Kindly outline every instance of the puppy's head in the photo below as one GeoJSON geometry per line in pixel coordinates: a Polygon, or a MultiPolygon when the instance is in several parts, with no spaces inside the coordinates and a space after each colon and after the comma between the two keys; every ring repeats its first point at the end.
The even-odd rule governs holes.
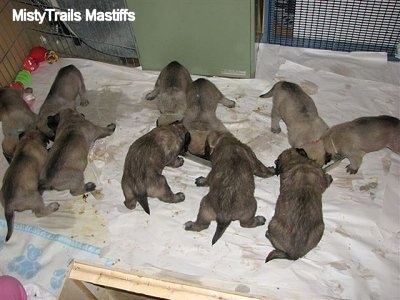
{"type": "Polygon", "coordinates": [[[297,148],[290,148],[285,150],[280,154],[275,162],[275,174],[278,175],[287,171],[294,165],[305,160],[309,160],[307,153],[303,150],[305,149],[297,148]]]}
{"type": "Polygon", "coordinates": [[[23,132],[19,135],[19,139],[20,141],[35,140],[40,141],[44,147],[46,147],[49,141],[49,138],[39,130],[37,129],[32,129],[25,132],[23,132]]]}

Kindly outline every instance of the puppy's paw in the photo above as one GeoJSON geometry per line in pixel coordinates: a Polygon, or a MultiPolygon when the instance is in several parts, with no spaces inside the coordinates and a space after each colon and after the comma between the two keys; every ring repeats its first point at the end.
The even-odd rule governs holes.
{"type": "Polygon", "coordinates": [[[92,182],[89,182],[85,184],[85,191],[87,192],[91,192],[95,190],[96,186],[96,184],[92,182]]]}
{"type": "Polygon", "coordinates": [[[184,193],[180,192],[179,192],[175,194],[174,197],[174,203],[178,203],[183,201],[185,200],[185,196],[184,193]]]}
{"type": "Polygon", "coordinates": [[[178,162],[178,167],[182,166],[184,163],[184,159],[182,157],[178,157],[177,159],[179,163],[178,162]]]}
{"type": "Polygon", "coordinates": [[[261,226],[265,224],[266,222],[266,218],[262,216],[255,216],[256,222],[257,222],[257,226],[261,226]]]}
{"type": "Polygon", "coordinates": [[[226,100],[224,104],[224,106],[228,107],[229,108],[234,108],[236,106],[236,102],[232,100],[226,100]]]}
{"type": "Polygon", "coordinates": [[[333,179],[331,175],[327,174],[325,174],[327,181],[327,187],[331,186],[330,185],[333,181],[333,179]]]}
{"type": "Polygon", "coordinates": [[[358,168],[356,169],[354,169],[351,165],[348,165],[347,167],[346,165],[346,169],[349,174],[356,174],[358,172],[358,168]]]}
{"type": "Polygon", "coordinates": [[[135,208],[137,203],[135,202],[137,201],[126,201],[125,199],[124,204],[127,208],[132,210],[133,209],[135,208]]]}
{"type": "Polygon", "coordinates": [[[110,131],[114,132],[116,128],[116,124],[115,123],[111,123],[107,125],[107,127],[110,131]]]}
{"type": "Polygon", "coordinates": [[[60,206],[61,205],[57,202],[51,202],[48,206],[48,207],[51,212],[54,212],[58,210],[60,206]]]}
{"type": "Polygon", "coordinates": [[[89,105],[89,100],[87,98],[83,98],[82,100],[81,98],[80,105],[84,107],[89,105]]]}
{"type": "Polygon", "coordinates": [[[207,182],[206,183],[206,178],[202,176],[197,178],[196,178],[195,182],[196,186],[200,187],[202,186],[206,186],[207,182]]]}
{"type": "Polygon", "coordinates": [[[181,167],[184,163],[184,159],[181,157],[177,157],[175,161],[168,166],[170,166],[174,168],[176,168],[181,167]]]}
{"type": "Polygon", "coordinates": [[[277,134],[279,134],[281,132],[281,128],[277,127],[278,128],[271,127],[271,132],[277,134]]]}
{"type": "Polygon", "coordinates": [[[150,101],[155,99],[157,96],[159,91],[155,89],[156,90],[154,90],[150,92],[145,95],[145,99],[150,101]]]}
{"type": "Polygon", "coordinates": [[[194,230],[193,228],[195,223],[193,221],[189,221],[185,223],[184,226],[185,230],[189,231],[193,231],[194,230]]]}

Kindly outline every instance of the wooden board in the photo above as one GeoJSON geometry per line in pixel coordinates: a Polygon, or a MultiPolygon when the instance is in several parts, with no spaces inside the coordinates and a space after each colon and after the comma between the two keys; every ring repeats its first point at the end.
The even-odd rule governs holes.
{"type": "Polygon", "coordinates": [[[268,299],[267,297],[261,296],[255,296],[227,291],[210,289],[205,287],[193,285],[189,283],[176,281],[153,278],[142,274],[129,273],[124,271],[107,268],[81,262],[73,261],[70,266],[70,269],[60,293],[58,299],[62,300],[67,299],[98,299],[104,297],[96,296],[93,287],[87,285],[96,285],[96,290],[104,289],[109,291],[102,293],[109,296],[103,298],[113,299],[110,295],[119,295],[131,299],[163,299],[202,300],[221,299],[231,300],[268,299]],[[127,297],[131,293],[132,297],[127,297]]]}

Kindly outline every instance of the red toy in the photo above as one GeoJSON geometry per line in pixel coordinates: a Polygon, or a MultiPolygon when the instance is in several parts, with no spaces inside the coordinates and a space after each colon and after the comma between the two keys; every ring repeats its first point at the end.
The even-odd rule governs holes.
{"type": "Polygon", "coordinates": [[[11,88],[15,88],[16,89],[21,88],[23,87],[23,83],[19,81],[16,81],[12,83],[8,86],[11,88]]]}
{"type": "Polygon", "coordinates": [[[37,47],[33,47],[29,52],[29,56],[33,58],[39,63],[44,61],[45,59],[46,51],[47,51],[44,47],[38,46],[37,47]]]}
{"type": "Polygon", "coordinates": [[[32,57],[28,56],[29,57],[24,58],[23,63],[23,68],[28,71],[31,72],[35,71],[39,66],[39,64],[37,60],[32,57]]]}

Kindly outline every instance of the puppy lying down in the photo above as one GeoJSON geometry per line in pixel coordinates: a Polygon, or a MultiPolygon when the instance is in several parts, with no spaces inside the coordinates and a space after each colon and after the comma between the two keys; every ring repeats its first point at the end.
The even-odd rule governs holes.
{"type": "Polygon", "coordinates": [[[275,259],[281,258],[295,260],[305,255],[318,244],[323,235],[324,225],[322,211],[322,193],[328,188],[332,181],[332,177],[324,172],[316,162],[308,158],[307,155],[303,149],[290,148],[282,152],[276,161],[276,174],[280,176],[280,193],[276,203],[275,213],[268,226],[266,236],[275,248],[266,258],[266,262],[275,259]]]}
{"type": "Polygon", "coordinates": [[[212,167],[210,172],[206,178],[200,177],[196,179],[196,186],[209,186],[209,192],[201,201],[199,211],[195,222],[189,221],[185,223],[185,230],[200,231],[209,227],[211,221],[215,220],[217,223],[217,228],[212,240],[212,244],[216,243],[218,239],[222,236],[226,229],[232,221],[239,220],[241,226],[249,228],[264,225],[266,220],[263,216],[255,216],[257,208],[257,203],[254,194],[255,186],[254,179],[254,175],[266,178],[273,176],[275,173],[274,169],[266,167],[258,160],[251,148],[237,140],[230,132],[217,132],[213,131],[207,138],[211,151],[211,163],[212,167]]]}

